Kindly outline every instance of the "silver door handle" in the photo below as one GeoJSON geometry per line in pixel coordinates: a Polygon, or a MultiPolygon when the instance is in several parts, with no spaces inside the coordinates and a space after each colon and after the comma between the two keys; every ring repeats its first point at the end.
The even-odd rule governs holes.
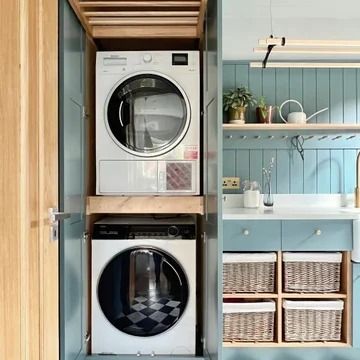
{"type": "Polygon", "coordinates": [[[56,222],[64,220],[71,217],[71,213],[62,212],[58,212],[58,209],[56,208],[49,208],[48,212],[49,214],[49,220],[51,224],[55,223],[56,222]]]}
{"type": "Polygon", "coordinates": [[[54,241],[59,239],[59,221],[61,221],[71,217],[71,213],[59,212],[57,208],[49,208],[48,211],[50,227],[50,239],[54,241]]]}

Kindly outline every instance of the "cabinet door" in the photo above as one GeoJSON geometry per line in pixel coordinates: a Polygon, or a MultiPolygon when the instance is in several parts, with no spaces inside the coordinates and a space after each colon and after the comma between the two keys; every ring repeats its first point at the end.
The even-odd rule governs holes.
{"type": "Polygon", "coordinates": [[[353,299],[352,312],[353,310],[352,317],[352,333],[353,339],[352,341],[353,347],[360,348],[360,263],[353,263],[353,287],[352,291],[353,299]]]}
{"type": "Polygon", "coordinates": [[[282,226],[282,250],[287,251],[351,251],[353,239],[352,238],[352,222],[346,220],[326,221],[328,220],[306,221],[283,221],[282,226]]]}
{"type": "Polygon", "coordinates": [[[204,356],[216,360],[219,356],[221,333],[221,305],[222,301],[220,288],[221,284],[221,255],[222,251],[220,239],[221,229],[221,190],[220,185],[222,148],[221,137],[222,132],[220,111],[221,105],[221,79],[219,79],[222,69],[222,63],[220,47],[220,34],[221,0],[212,0],[207,2],[207,9],[205,9],[205,24],[203,43],[203,118],[204,157],[203,162],[204,183],[203,184],[205,204],[204,229],[205,229],[203,297],[204,301],[203,332],[204,330],[203,344],[204,356]]]}
{"type": "Polygon", "coordinates": [[[277,251],[281,249],[281,222],[273,220],[267,221],[245,221],[227,220],[223,222],[224,226],[223,251],[277,251]]]}
{"type": "Polygon", "coordinates": [[[60,107],[59,156],[59,186],[60,194],[59,208],[61,212],[69,213],[70,217],[60,223],[60,267],[59,271],[60,277],[60,360],[71,360],[78,359],[83,356],[85,330],[84,303],[86,297],[84,293],[84,267],[85,263],[83,235],[85,227],[84,165],[84,128],[83,105],[83,48],[84,38],[83,31],[67,2],[63,0],[60,7],[61,20],[60,25],[60,80],[59,103],[60,107]]]}

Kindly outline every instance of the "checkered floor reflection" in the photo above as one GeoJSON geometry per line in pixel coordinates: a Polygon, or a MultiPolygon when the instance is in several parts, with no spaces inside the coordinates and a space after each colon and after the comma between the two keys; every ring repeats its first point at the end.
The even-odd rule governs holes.
{"type": "Polygon", "coordinates": [[[155,335],[164,331],[173,325],[178,319],[181,313],[180,303],[179,301],[175,301],[168,297],[154,297],[148,298],[140,296],[135,298],[131,306],[131,309],[128,314],[122,313],[119,318],[115,321],[117,328],[128,334],[139,336],[150,336],[155,335]]]}

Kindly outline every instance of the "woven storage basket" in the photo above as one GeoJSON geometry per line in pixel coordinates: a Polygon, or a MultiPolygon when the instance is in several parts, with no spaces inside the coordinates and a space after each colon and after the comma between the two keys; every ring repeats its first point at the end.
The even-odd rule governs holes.
{"type": "Polygon", "coordinates": [[[238,293],[253,293],[274,292],[275,274],[276,253],[225,253],[223,256],[223,291],[225,294],[238,293]]]}
{"type": "Polygon", "coordinates": [[[284,271],[284,292],[295,292],[304,293],[308,292],[315,293],[336,292],[340,291],[340,282],[342,253],[283,253],[284,271]]]}
{"type": "Polygon", "coordinates": [[[273,341],[274,335],[274,325],[275,301],[267,301],[265,302],[239,303],[227,303],[223,304],[223,341],[234,342],[232,341],[245,342],[269,342],[273,341]]]}
{"type": "Polygon", "coordinates": [[[285,341],[298,341],[302,342],[311,341],[341,341],[342,317],[343,308],[344,304],[342,300],[330,301],[292,301],[284,300],[283,306],[284,310],[285,341]]]}

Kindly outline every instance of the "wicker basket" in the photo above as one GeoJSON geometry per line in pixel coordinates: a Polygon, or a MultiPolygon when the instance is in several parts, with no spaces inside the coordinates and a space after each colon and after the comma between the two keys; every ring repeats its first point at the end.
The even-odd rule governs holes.
{"type": "Polygon", "coordinates": [[[274,292],[275,274],[276,253],[225,253],[223,256],[223,294],[246,293],[253,293],[274,292]]]}
{"type": "Polygon", "coordinates": [[[267,301],[265,302],[239,303],[227,303],[223,304],[223,340],[230,342],[238,341],[239,342],[269,342],[273,341],[274,335],[274,325],[275,301],[267,301]]]}
{"type": "Polygon", "coordinates": [[[314,293],[319,293],[336,292],[340,291],[340,282],[342,253],[283,253],[284,271],[284,292],[294,292],[305,293],[309,292],[314,293]]]}
{"type": "Polygon", "coordinates": [[[343,308],[344,304],[342,300],[330,301],[292,301],[284,300],[283,306],[284,310],[285,341],[305,342],[310,341],[341,341],[342,317],[343,308]]]}

